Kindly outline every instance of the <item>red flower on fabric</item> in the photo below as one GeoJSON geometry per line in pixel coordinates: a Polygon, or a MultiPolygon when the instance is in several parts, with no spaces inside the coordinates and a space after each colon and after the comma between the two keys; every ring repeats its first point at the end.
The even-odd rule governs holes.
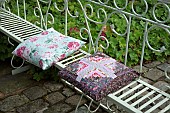
{"type": "Polygon", "coordinates": [[[42,68],[43,67],[43,63],[41,59],[39,62],[39,66],[42,68]]]}
{"type": "Polygon", "coordinates": [[[48,33],[48,31],[45,31],[40,34],[44,35],[47,35],[48,33]]]}
{"type": "Polygon", "coordinates": [[[37,47],[42,45],[40,45],[40,44],[36,44],[37,47]]]}
{"type": "Polygon", "coordinates": [[[38,52],[34,52],[34,56],[37,56],[38,54],[38,52]]]}
{"type": "Polygon", "coordinates": [[[54,44],[49,46],[48,47],[48,48],[53,49],[58,47],[58,45],[54,44]]]}
{"type": "Polygon", "coordinates": [[[51,52],[46,52],[41,56],[44,58],[50,58],[52,54],[51,52]]]}
{"type": "Polygon", "coordinates": [[[28,55],[30,52],[31,51],[27,48],[25,48],[25,51],[27,52],[24,52],[28,55]]]}
{"type": "Polygon", "coordinates": [[[36,42],[34,41],[38,40],[38,37],[31,37],[29,40],[32,42],[36,42]]]}
{"type": "Polygon", "coordinates": [[[64,59],[66,56],[67,55],[63,54],[60,56],[60,60],[64,59]]]}
{"type": "Polygon", "coordinates": [[[19,49],[17,49],[16,53],[17,51],[17,56],[21,57],[22,58],[23,58],[23,54],[26,47],[24,46],[20,47],[19,49]]]}
{"type": "Polygon", "coordinates": [[[69,42],[68,45],[67,45],[70,50],[75,50],[76,49],[81,45],[77,42],[69,42]]]}

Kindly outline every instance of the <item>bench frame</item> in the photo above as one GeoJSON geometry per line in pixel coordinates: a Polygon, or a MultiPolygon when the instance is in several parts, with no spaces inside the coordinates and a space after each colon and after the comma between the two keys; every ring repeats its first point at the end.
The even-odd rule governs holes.
{"type": "MultiPolygon", "coordinates": [[[[125,6],[122,8],[118,7],[116,0],[114,0],[114,7],[107,4],[108,0],[106,0],[107,2],[102,2],[99,0],[98,1],[92,0],[85,0],[89,3],[84,6],[80,0],[77,0],[80,6],[81,10],[84,15],[85,22],[86,26],[80,30],[80,38],[84,39],[81,34],[82,29],[83,30],[87,31],[89,39],[89,48],[87,52],[80,50],[72,56],[65,59],[57,63],[55,66],[60,69],[64,68],[65,66],[90,54],[92,50],[98,51],[99,39],[104,38],[107,44],[107,48],[102,46],[103,49],[107,49],[109,42],[106,37],[100,36],[108,20],[112,14],[117,13],[123,16],[127,23],[127,28],[125,33],[123,34],[118,33],[111,24],[110,26],[113,32],[119,36],[123,36],[126,37],[126,44],[125,59],[124,64],[126,65],[127,63],[128,49],[130,30],[132,19],[135,18],[145,21],[144,37],[142,38],[144,39],[142,47],[140,65],[140,72],[142,72],[142,68],[145,49],[146,45],[152,50],[158,52],[163,52],[167,49],[164,45],[158,50],[154,49],[149,43],[148,38],[148,33],[156,27],[162,28],[170,34],[170,26],[165,23],[170,20],[170,10],[169,5],[168,7],[169,2],[162,2],[161,0],[156,4],[154,5],[153,10],[153,16],[155,20],[151,20],[144,17],[148,10],[148,5],[146,0],[143,0],[145,4],[145,11],[142,15],[137,13],[134,8],[134,4],[135,0],[132,0],[132,12],[128,12],[124,11],[128,4],[128,0],[125,0],[125,6]],[[97,10],[102,12],[105,14],[105,18],[102,22],[98,22],[89,18],[86,12],[86,7],[90,7],[93,12],[93,8],[91,4],[100,5],[98,6],[105,7],[97,10]],[[156,18],[155,13],[155,9],[157,5],[161,5],[165,6],[168,10],[169,15],[165,21],[161,21],[156,18]],[[92,36],[90,31],[89,22],[93,22],[94,23],[103,25],[99,32],[96,40],[93,40],[93,36],[92,36]],[[113,11],[113,13],[109,14],[103,9],[107,8],[113,11]],[[150,27],[148,25],[150,22],[154,25],[150,27]]],[[[16,0],[17,6],[18,14],[16,15],[10,12],[10,8],[4,5],[3,4],[3,8],[0,8],[0,31],[7,35],[10,38],[20,43],[26,39],[33,35],[38,34],[48,28],[47,24],[55,24],[54,20],[54,16],[48,12],[52,4],[51,0],[47,2],[41,0],[37,0],[37,7],[34,8],[35,17],[40,18],[40,22],[34,22],[40,24],[41,28],[27,21],[26,9],[25,4],[25,0],[23,0],[24,14],[24,19],[20,17],[20,13],[19,4],[18,0],[16,0]],[[41,2],[47,3],[48,7],[45,15],[43,15],[41,7],[41,2]],[[53,19],[50,23],[48,20],[48,15],[53,19]],[[39,16],[35,13],[38,8],[39,16]],[[16,23],[19,25],[15,28],[16,23]],[[31,27],[32,31],[29,30],[31,27]],[[24,29],[24,31],[21,30],[24,29]]],[[[144,108],[151,103],[154,103],[153,107],[152,107],[145,112],[151,112],[156,109],[164,103],[170,100],[170,94],[168,94],[139,79],[131,83],[125,87],[111,94],[106,97],[107,100],[111,101],[126,111],[132,113],[141,113],[144,108]],[[149,99],[149,101],[142,105],[138,105],[139,103],[143,100],[148,98],[148,96],[154,94],[153,98],[149,99]],[[128,104],[129,101],[135,98],[140,95],[143,97],[137,99],[134,103],[128,104]],[[164,98],[160,102],[156,103],[154,101],[159,98],[164,98]],[[126,98],[126,100],[122,99],[130,94],[134,96],[126,98]],[[141,94],[146,91],[147,91],[145,95],[141,94]],[[134,107],[136,105],[139,107],[134,107]]],[[[64,4],[64,9],[60,9],[57,7],[57,3],[54,3],[56,10],[60,11],[65,13],[65,35],[67,35],[68,27],[67,28],[68,15],[74,18],[78,18],[78,12],[76,15],[72,15],[69,10],[68,0],[63,0],[64,4]]],[[[158,112],[162,113],[170,110],[170,105],[166,106],[158,112]]],[[[100,103],[102,107],[108,111],[112,111],[109,107],[101,103],[100,103]]],[[[21,68],[23,69],[18,68],[16,73],[24,71],[29,68],[27,67],[21,68]]],[[[169,80],[169,77],[167,71],[170,67],[167,67],[165,74],[169,80]]],[[[73,87],[84,95],[81,91],[73,86],[73,87]]],[[[64,80],[63,81],[71,86],[71,84],[64,80]]],[[[100,17],[98,13],[99,19],[100,17]]],[[[91,97],[86,96],[89,98],[91,97]]],[[[89,108],[90,111],[90,107],[89,108]]]]}

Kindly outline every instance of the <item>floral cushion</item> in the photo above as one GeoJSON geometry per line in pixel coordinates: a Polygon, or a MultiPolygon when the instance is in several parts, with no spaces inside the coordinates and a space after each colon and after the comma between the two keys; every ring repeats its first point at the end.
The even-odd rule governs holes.
{"type": "Polygon", "coordinates": [[[96,101],[99,101],[104,97],[110,93],[114,92],[126,85],[136,78],[139,77],[139,74],[133,70],[118,62],[114,59],[102,53],[99,53],[99,52],[95,54],[84,58],[69,65],[64,69],[59,72],[59,76],[72,84],[73,84],[80,89],[86,94],[88,95],[96,101]]]}
{"type": "Polygon", "coordinates": [[[12,53],[17,56],[18,56],[39,67],[43,69],[43,70],[47,69],[54,64],[60,60],[61,60],[72,54],[74,52],[78,50],[81,46],[85,44],[85,42],[79,40],[68,36],[63,35],[52,28],[45,31],[40,34],[33,36],[26,40],[22,43],[18,45],[14,51],[12,53]]]}

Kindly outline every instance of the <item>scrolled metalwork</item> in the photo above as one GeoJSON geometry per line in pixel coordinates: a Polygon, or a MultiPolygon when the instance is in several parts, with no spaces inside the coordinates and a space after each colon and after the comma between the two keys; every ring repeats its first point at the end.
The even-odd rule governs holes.
{"type": "Polygon", "coordinates": [[[115,6],[118,10],[122,10],[126,9],[126,8],[128,4],[128,0],[125,1],[125,6],[121,8],[119,7],[118,6],[116,0],[113,0],[113,2],[115,6]]]}
{"type": "Polygon", "coordinates": [[[100,0],[97,1],[102,4],[106,4],[110,1],[108,0],[107,0],[104,2],[103,2],[100,0]]]}
{"type": "Polygon", "coordinates": [[[170,9],[168,5],[164,3],[158,2],[160,3],[157,3],[154,5],[152,13],[155,20],[160,23],[165,23],[169,21],[170,17],[170,9]],[[167,19],[162,21],[158,19],[157,18],[155,13],[156,7],[159,5],[164,6],[166,9],[167,7],[168,13],[167,19]]]}
{"type": "Polygon", "coordinates": [[[132,6],[132,11],[135,15],[139,16],[143,16],[146,15],[147,11],[148,13],[148,2],[147,4],[146,0],[143,0],[145,4],[145,10],[143,14],[139,14],[135,11],[134,6],[134,4],[135,0],[132,0],[132,4],[131,8],[132,6]]]}
{"type": "Polygon", "coordinates": [[[114,112],[115,112],[115,108],[114,110],[110,108],[109,103],[108,99],[107,101],[106,99],[106,105],[109,111],[114,112]]]}
{"type": "Polygon", "coordinates": [[[148,46],[152,51],[159,52],[163,52],[168,49],[165,48],[165,46],[163,46],[159,49],[161,50],[154,49],[149,43],[148,38],[148,34],[152,29],[159,28],[157,27],[164,29],[170,36],[170,31],[168,29],[154,25],[152,26],[147,30],[146,35],[146,42],[148,46]]]}
{"type": "Polygon", "coordinates": [[[84,31],[88,33],[89,36],[90,34],[90,33],[87,28],[81,28],[79,33],[81,38],[81,39],[86,40],[88,39],[86,38],[85,38],[81,35],[85,32],[84,31]]]}
{"type": "Polygon", "coordinates": [[[41,25],[41,28],[45,27],[43,28],[47,29],[48,22],[50,24],[54,24],[54,18],[53,14],[49,13],[50,5],[51,7],[51,1],[53,0],[48,0],[48,2],[43,0],[37,0],[37,4],[38,6],[34,8],[34,15],[38,18],[40,18],[40,22],[36,21],[35,23],[37,23],[41,25]],[[45,13],[45,17],[43,14],[40,4],[40,2],[44,3],[48,5],[48,7],[45,13]],[[52,21],[48,21],[48,17],[49,15],[52,19],[52,21]],[[40,17],[36,12],[37,9],[40,14],[40,17]]]}
{"type": "Polygon", "coordinates": [[[0,3],[0,7],[3,7],[7,10],[11,12],[11,11],[10,7],[9,7],[4,4],[9,3],[10,0],[1,0],[0,3]]]}
{"type": "Polygon", "coordinates": [[[7,0],[0,0],[0,6],[1,8],[4,3],[5,5],[5,1],[7,0]]]}
{"type": "MultiPolygon", "coordinates": [[[[170,80],[170,75],[169,76],[168,73],[170,74],[170,72],[170,71],[168,72],[168,68],[170,70],[170,67],[169,65],[165,70],[165,75],[168,80],[170,80]]],[[[165,85],[170,89],[170,84],[169,85],[165,85]]]]}
{"type": "Polygon", "coordinates": [[[95,49],[97,53],[98,49],[99,46],[102,47],[102,49],[106,50],[106,48],[107,50],[109,46],[109,42],[108,39],[104,36],[100,36],[96,39],[95,46],[96,44],[96,49],[95,49]],[[101,44],[99,45],[99,41],[101,39],[106,42],[106,47],[105,47],[101,44]]]}
{"type": "Polygon", "coordinates": [[[115,28],[114,24],[110,25],[112,31],[116,34],[120,36],[125,36],[127,34],[128,24],[129,23],[127,18],[125,14],[122,14],[116,11],[112,12],[108,17],[108,20],[111,16],[112,15],[116,13],[117,13],[123,16],[126,22],[127,26],[125,33],[122,34],[117,32],[115,29],[115,28]]]}
{"type": "Polygon", "coordinates": [[[85,104],[85,105],[88,109],[88,112],[93,113],[95,113],[100,107],[101,105],[101,101],[99,104],[96,108],[96,109],[92,111],[91,108],[93,101],[92,99],[89,105],[89,106],[85,104]]]}
{"type": "Polygon", "coordinates": [[[165,70],[165,74],[166,78],[170,80],[170,76],[168,74],[168,68],[170,71],[170,66],[168,66],[165,70]]]}
{"type": "Polygon", "coordinates": [[[85,11],[87,11],[87,7],[88,7],[92,10],[89,11],[91,11],[90,15],[93,15],[94,11],[93,6],[92,8],[91,4],[85,4],[84,9],[83,7],[84,13],[85,19],[86,17],[88,21],[89,20],[91,22],[98,24],[104,24],[105,23],[105,19],[107,19],[107,14],[105,10],[101,8],[100,7],[97,11],[97,17],[100,18],[101,18],[100,13],[101,11],[104,15],[104,17],[103,21],[99,22],[92,19],[87,16],[87,12],[85,11]]]}
{"type": "Polygon", "coordinates": [[[63,9],[59,9],[56,2],[53,3],[53,4],[55,8],[56,9],[61,12],[65,11],[65,5],[64,3],[64,8],[63,9]]]}

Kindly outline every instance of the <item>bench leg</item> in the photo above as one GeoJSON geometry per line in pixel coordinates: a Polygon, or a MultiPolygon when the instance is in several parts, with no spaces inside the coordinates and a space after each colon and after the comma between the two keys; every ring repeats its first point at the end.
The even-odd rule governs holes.
{"type": "Polygon", "coordinates": [[[84,95],[85,94],[82,94],[78,103],[75,110],[75,113],[79,113],[77,112],[78,110],[78,108],[84,95]]]}
{"type": "Polygon", "coordinates": [[[30,69],[30,66],[28,65],[26,66],[22,66],[24,67],[17,68],[13,70],[12,71],[12,75],[15,75],[21,73],[30,69]]]}

